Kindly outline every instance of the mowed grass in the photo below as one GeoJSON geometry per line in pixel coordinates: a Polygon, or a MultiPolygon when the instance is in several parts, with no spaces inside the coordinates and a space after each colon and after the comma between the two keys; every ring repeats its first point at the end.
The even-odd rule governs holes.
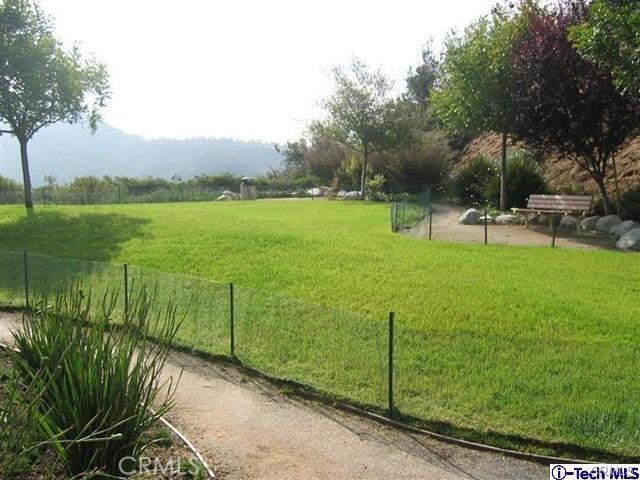
{"type": "MultiPolygon", "coordinates": [[[[270,374],[303,382],[353,400],[383,408],[386,401],[386,319],[389,311],[396,311],[396,405],[402,414],[423,418],[441,430],[453,426],[461,433],[499,443],[513,436],[606,451],[619,455],[640,456],[640,354],[640,255],[613,252],[524,247],[471,245],[414,239],[390,232],[388,205],[361,202],[279,201],[54,207],[41,208],[29,219],[20,207],[0,207],[0,250],[22,250],[58,257],[133,264],[132,275],[139,280],[160,283],[163,297],[176,296],[184,303],[191,299],[190,313],[179,336],[183,344],[214,353],[228,353],[228,281],[236,284],[236,352],[242,360],[270,374]],[[150,271],[184,274],[220,282],[213,283],[193,278],[155,275],[150,271]]],[[[76,267],[117,283],[120,269],[85,264],[68,267],[35,257],[32,268],[53,279],[76,267]]],[[[18,266],[0,284],[4,297],[19,296],[21,283],[18,266]]]]}

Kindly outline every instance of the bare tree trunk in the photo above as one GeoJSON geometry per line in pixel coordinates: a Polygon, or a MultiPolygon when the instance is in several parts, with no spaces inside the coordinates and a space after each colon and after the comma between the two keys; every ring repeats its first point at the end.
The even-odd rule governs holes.
{"type": "Polygon", "coordinates": [[[615,188],[616,202],[616,212],[619,216],[621,214],[621,210],[620,212],[621,207],[618,179],[616,163],[615,156],[615,152],[613,152],[612,155],[612,160],[614,179],[615,188]]]}
{"type": "Polygon", "coordinates": [[[25,207],[30,210],[33,209],[32,190],[31,180],[30,176],[28,160],[27,145],[27,139],[23,138],[19,138],[20,150],[23,175],[23,180],[25,199],[25,207]]]}
{"type": "Polygon", "coordinates": [[[604,177],[597,175],[592,175],[595,182],[602,197],[604,211],[605,215],[609,215],[611,213],[610,200],[606,188],[604,181],[604,177]]]}
{"type": "Polygon", "coordinates": [[[506,200],[507,178],[507,134],[503,132],[502,136],[501,157],[501,168],[500,191],[500,211],[505,212],[506,210],[506,200]]]}
{"type": "Polygon", "coordinates": [[[368,162],[368,157],[369,153],[368,148],[365,144],[363,151],[363,157],[361,177],[360,185],[361,197],[362,200],[366,199],[366,181],[368,162]]]}

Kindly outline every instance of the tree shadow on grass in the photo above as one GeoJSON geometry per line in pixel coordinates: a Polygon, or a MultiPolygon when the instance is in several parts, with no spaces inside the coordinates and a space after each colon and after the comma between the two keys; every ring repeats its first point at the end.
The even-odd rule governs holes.
{"type": "Polygon", "coordinates": [[[0,224],[0,251],[21,251],[26,248],[29,252],[59,257],[107,262],[111,261],[120,251],[122,244],[134,238],[144,237],[143,227],[149,223],[149,219],[116,213],[105,213],[91,212],[67,215],[59,211],[41,210],[28,215],[26,213],[18,221],[0,224]]]}
{"type": "Polygon", "coordinates": [[[13,305],[23,304],[25,285],[25,264],[23,250],[27,249],[29,290],[33,293],[51,293],[71,278],[82,278],[93,286],[117,286],[121,280],[121,266],[108,264],[119,254],[123,243],[135,238],[145,238],[144,226],[150,221],[144,218],[116,213],[87,212],[79,214],[67,215],[59,211],[41,210],[29,215],[25,214],[16,221],[0,224],[0,304],[13,305]]]}

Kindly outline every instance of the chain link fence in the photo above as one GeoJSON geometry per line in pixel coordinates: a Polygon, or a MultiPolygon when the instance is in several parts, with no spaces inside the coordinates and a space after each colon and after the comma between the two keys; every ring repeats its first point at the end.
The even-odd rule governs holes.
{"type": "Polygon", "coordinates": [[[185,317],[176,341],[182,346],[211,354],[231,356],[264,374],[310,386],[332,397],[342,399],[422,425],[442,433],[513,448],[596,457],[640,458],[640,378],[637,374],[640,346],[634,338],[614,344],[604,335],[597,341],[581,341],[578,337],[560,333],[547,339],[538,332],[517,331],[506,332],[481,326],[446,328],[446,317],[439,329],[431,325],[405,325],[399,317],[372,318],[294,299],[263,290],[180,275],[167,274],[136,267],[55,258],[23,252],[0,252],[0,304],[11,307],[25,306],[31,294],[54,293],[69,279],[80,279],[92,295],[101,295],[109,289],[121,291],[116,315],[126,311],[125,283],[129,293],[144,285],[155,290],[158,302],[174,301],[185,317]]]}

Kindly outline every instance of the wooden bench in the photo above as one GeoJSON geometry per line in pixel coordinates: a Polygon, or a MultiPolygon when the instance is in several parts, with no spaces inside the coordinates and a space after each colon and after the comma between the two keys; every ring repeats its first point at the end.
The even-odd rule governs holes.
{"type": "MultiPolygon", "coordinates": [[[[528,213],[541,214],[547,214],[553,217],[560,215],[573,215],[585,216],[591,211],[593,198],[589,195],[550,195],[534,194],[529,196],[527,204],[527,208],[512,208],[512,211],[517,214],[525,214],[525,224],[528,228],[528,213]]],[[[576,232],[579,233],[579,221],[576,232]]]]}

